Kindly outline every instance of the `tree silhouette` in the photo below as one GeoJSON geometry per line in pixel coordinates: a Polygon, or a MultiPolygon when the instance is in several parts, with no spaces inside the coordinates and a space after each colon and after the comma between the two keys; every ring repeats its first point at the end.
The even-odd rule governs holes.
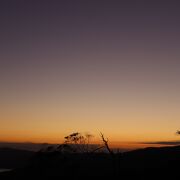
{"type": "Polygon", "coordinates": [[[78,132],[74,133],[73,133],[65,137],[64,145],[68,145],[67,146],[72,148],[73,152],[82,153],[92,153],[97,151],[103,148],[105,147],[103,146],[102,146],[91,144],[91,140],[93,137],[93,135],[91,134],[87,134],[89,133],[84,134],[84,135],[78,132]]]}
{"type": "Polygon", "coordinates": [[[84,135],[78,132],[74,132],[76,133],[71,133],[71,134],[63,138],[65,139],[63,143],[57,146],[48,146],[47,148],[39,150],[42,152],[46,152],[48,153],[52,152],[69,153],[92,153],[97,152],[102,149],[107,149],[108,152],[112,155],[114,155],[114,153],[110,148],[108,142],[108,138],[105,138],[103,134],[101,132],[100,134],[103,144],[104,145],[92,144],[91,145],[91,140],[93,137],[93,135],[88,133],[84,134],[84,135]]]}
{"type": "Polygon", "coordinates": [[[176,133],[176,135],[180,135],[180,130],[177,130],[176,133]]]}

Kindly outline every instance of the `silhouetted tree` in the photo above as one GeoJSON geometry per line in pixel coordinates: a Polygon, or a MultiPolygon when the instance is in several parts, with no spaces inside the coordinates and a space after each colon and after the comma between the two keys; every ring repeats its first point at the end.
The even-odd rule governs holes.
{"type": "Polygon", "coordinates": [[[109,146],[108,141],[109,141],[107,137],[106,139],[102,133],[100,133],[102,140],[104,144],[104,146],[107,150],[111,156],[113,168],[114,173],[115,177],[118,175],[119,175],[119,171],[120,163],[121,159],[120,156],[115,155],[115,154],[111,149],[109,146]]]}
{"type": "Polygon", "coordinates": [[[73,152],[84,153],[91,153],[99,150],[99,149],[103,148],[102,146],[94,145],[92,145],[90,141],[93,136],[93,135],[87,133],[84,135],[80,134],[82,133],[75,132],[77,133],[73,133],[65,137],[65,141],[64,144],[70,146],[71,146],[71,148],[75,151],[73,152]]]}
{"type": "Polygon", "coordinates": [[[69,153],[93,153],[98,151],[101,149],[105,148],[111,154],[109,155],[114,155],[114,153],[110,148],[108,142],[108,138],[107,140],[101,132],[100,135],[103,142],[103,145],[100,146],[100,145],[91,144],[91,140],[93,137],[93,135],[87,133],[85,134],[84,135],[78,132],[76,132],[64,137],[64,143],[61,144],[57,146],[49,146],[41,150],[41,152],[45,152],[49,153],[52,152],[69,153]]]}

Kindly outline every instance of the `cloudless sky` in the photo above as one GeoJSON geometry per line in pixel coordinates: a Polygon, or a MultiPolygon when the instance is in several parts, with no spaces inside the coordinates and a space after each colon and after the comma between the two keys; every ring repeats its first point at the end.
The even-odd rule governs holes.
{"type": "Polygon", "coordinates": [[[180,1],[146,1],[80,0],[12,0],[1,0],[0,5],[0,132],[0,141],[60,142],[65,135],[75,131],[90,132],[97,136],[101,130],[112,142],[125,141],[142,141],[175,140],[179,138],[173,134],[180,126],[180,22],[180,1]]]}

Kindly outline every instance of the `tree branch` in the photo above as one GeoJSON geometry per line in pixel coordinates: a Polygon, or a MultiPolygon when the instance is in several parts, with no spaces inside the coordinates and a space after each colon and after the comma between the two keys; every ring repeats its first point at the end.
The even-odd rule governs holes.
{"type": "Polygon", "coordinates": [[[101,137],[104,143],[106,148],[111,155],[114,155],[114,153],[110,148],[108,144],[108,138],[107,140],[105,139],[103,134],[100,132],[101,137]]]}

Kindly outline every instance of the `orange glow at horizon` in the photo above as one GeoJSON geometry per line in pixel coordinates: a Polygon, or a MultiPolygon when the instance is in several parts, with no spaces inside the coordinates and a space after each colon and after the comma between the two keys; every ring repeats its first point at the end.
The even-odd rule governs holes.
{"type": "Polygon", "coordinates": [[[139,107],[134,106],[131,110],[129,107],[121,106],[122,108],[113,108],[99,104],[98,107],[92,101],[87,107],[80,104],[71,109],[71,106],[63,104],[63,107],[57,103],[45,105],[43,104],[37,104],[33,106],[28,104],[19,104],[13,105],[13,103],[7,107],[6,106],[2,106],[0,133],[0,141],[23,142],[48,143],[59,143],[63,142],[63,137],[73,132],[82,132],[80,133],[88,132],[94,135],[94,142],[100,142],[99,132],[103,132],[110,140],[112,146],[121,146],[121,144],[128,146],[127,142],[133,142],[135,143],[142,142],[167,141],[172,140],[179,140],[179,136],[175,136],[175,132],[178,126],[179,120],[179,112],[172,106],[167,108],[172,111],[167,111],[165,105],[157,110],[155,106],[154,109],[149,109],[149,105],[144,105],[139,103],[139,107]],[[173,117],[173,123],[170,122],[173,117]]]}
{"type": "Polygon", "coordinates": [[[180,139],[175,133],[180,127],[180,26],[179,22],[180,12],[176,3],[160,3],[155,2],[141,3],[131,3],[124,1],[106,1],[102,3],[98,1],[79,2],[73,1],[49,1],[48,3],[33,1],[29,3],[18,1],[12,4],[7,1],[7,6],[3,3],[0,33],[1,44],[0,59],[0,141],[47,143],[62,143],[64,137],[74,132],[94,134],[94,142],[100,142],[99,132],[102,132],[109,140],[112,146],[129,146],[134,147],[137,142],[175,141],[180,139]]]}

